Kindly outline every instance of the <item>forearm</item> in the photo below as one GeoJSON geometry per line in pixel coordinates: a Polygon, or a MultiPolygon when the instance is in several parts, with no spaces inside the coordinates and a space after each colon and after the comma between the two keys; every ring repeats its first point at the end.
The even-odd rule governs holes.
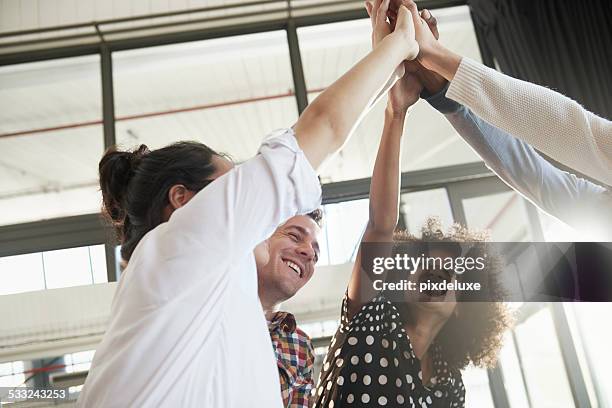
{"type": "Polygon", "coordinates": [[[299,143],[313,167],[318,168],[320,164],[342,146],[356,126],[368,107],[385,84],[395,69],[405,57],[401,38],[394,38],[394,32],[383,39],[380,45],[329,87],[311,103],[301,116],[294,128],[299,143]]]}
{"type": "Polygon", "coordinates": [[[452,79],[447,97],[467,106],[482,119],[524,141],[555,160],[575,170],[612,186],[612,122],[594,115],[572,100],[558,93],[546,88],[510,77],[466,58],[462,60],[452,79]]]}
{"type": "MultiPolygon", "coordinates": [[[[369,206],[370,212],[369,220],[361,242],[391,242],[398,221],[399,205],[400,181],[401,136],[403,132],[406,113],[394,114],[388,107],[385,113],[385,121],[371,181],[369,206]]],[[[349,308],[348,313],[351,318],[361,306],[374,296],[376,292],[372,285],[373,277],[368,267],[368,260],[375,256],[388,256],[384,249],[390,249],[383,247],[370,247],[366,252],[359,248],[348,287],[349,308]],[[367,258],[363,267],[363,257],[367,258]],[[385,253],[377,253],[381,250],[385,253]]],[[[376,278],[382,280],[384,274],[376,278]]]]}
{"type": "Polygon", "coordinates": [[[401,141],[406,116],[406,112],[394,113],[388,107],[385,112],[385,121],[371,181],[369,207],[369,216],[368,229],[379,236],[388,236],[390,240],[397,225],[399,209],[400,175],[401,141]]]}
{"type": "Polygon", "coordinates": [[[595,218],[602,214],[592,211],[602,199],[605,189],[597,185],[556,168],[535,151],[531,146],[481,119],[464,106],[445,97],[445,89],[438,93],[428,97],[427,101],[435,108],[442,112],[460,135],[498,176],[511,187],[544,211],[575,227],[581,227],[576,215],[582,213],[581,221],[590,214],[595,218]]]}

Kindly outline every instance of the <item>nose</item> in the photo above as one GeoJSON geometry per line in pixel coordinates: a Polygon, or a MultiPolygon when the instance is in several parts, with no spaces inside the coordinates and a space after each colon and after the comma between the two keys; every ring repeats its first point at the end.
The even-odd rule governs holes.
{"type": "Polygon", "coordinates": [[[297,251],[299,255],[306,259],[308,261],[312,261],[316,258],[315,257],[316,254],[314,249],[310,244],[304,243],[297,247],[297,251]]]}

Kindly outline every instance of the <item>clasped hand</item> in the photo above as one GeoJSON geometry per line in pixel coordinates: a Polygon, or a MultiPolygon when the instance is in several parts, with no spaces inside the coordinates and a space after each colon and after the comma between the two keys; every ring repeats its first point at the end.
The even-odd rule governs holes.
{"type": "Polygon", "coordinates": [[[370,17],[372,28],[372,45],[375,49],[384,38],[392,33],[398,33],[406,44],[407,58],[395,71],[392,79],[395,84],[390,88],[388,108],[393,114],[405,114],[409,107],[418,101],[420,94],[424,87],[424,83],[444,85],[445,81],[435,73],[428,70],[422,65],[423,57],[437,43],[438,33],[436,19],[426,10],[418,11],[416,4],[411,0],[376,0],[366,2],[366,9],[370,17]]]}

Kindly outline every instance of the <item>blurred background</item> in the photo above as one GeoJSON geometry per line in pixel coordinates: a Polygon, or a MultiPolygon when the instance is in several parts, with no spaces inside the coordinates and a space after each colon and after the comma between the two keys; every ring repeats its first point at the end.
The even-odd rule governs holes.
{"type": "MultiPolygon", "coordinates": [[[[291,126],[308,103],[370,50],[370,24],[361,1],[279,0],[228,2],[221,0],[0,0],[0,322],[0,387],[21,385],[69,387],[76,399],[109,318],[109,308],[120,273],[117,244],[98,216],[101,203],[97,180],[97,164],[106,147],[116,144],[129,148],[143,143],[154,149],[179,140],[198,140],[240,162],[254,155],[263,137],[274,129],[291,126]]],[[[612,407],[612,329],[609,325],[612,303],[527,303],[511,305],[517,314],[517,327],[507,334],[498,367],[490,370],[470,368],[464,373],[468,407],[612,407]]],[[[403,141],[401,215],[400,226],[416,233],[427,216],[438,215],[447,226],[457,221],[474,228],[489,229],[495,241],[578,241],[586,238],[536,208],[493,175],[441,115],[422,100],[410,112],[403,141]]],[[[383,124],[384,99],[372,109],[338,157],[322,173],[325,223],[321,258],[312,281],[282,308],[295,314],[303,330],[314,338],[318,368],[339,321],[340,305],[360,237],[367,222],[369,181],[383,124]]],[[[446,0],[420,0],[437,17],[442,43],[459,53],[516,76],[562,90],[595,111],[608,116],[610,73],[600,61],[610,55],[609,38],[598,48],[580,50],[585,62],[577,75],[560,60],[562,75],[551,74],[546,39],[511,23],[526,2],[446,0]],[[532,39],[522,50],[510,47],[520,34],[532,39]],[[606,79],[594,85],[593,75],[606,79]],[[590,87],[597,91],[571,93],[590,87]],[[512,40],[507,33],[518,30],[512,40]]],[[[537,1],[535,16],[546,29],[546,21],[563,21],[552,1],[537,1]]],[[[587,8],[575,1],[573,13],[606,16],[611,9],[602,1],[595,1],[587,8]]],[[[595,27],[589,35],[600,36],[595,27]]]]}

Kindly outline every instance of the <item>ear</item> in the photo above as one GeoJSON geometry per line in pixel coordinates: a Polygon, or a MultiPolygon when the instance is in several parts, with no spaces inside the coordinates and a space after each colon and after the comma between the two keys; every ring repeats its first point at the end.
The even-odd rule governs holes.
{"type": "Polygon", "coordinates": [[[168,193],[168,200],[170,205],[173,210],[177,209],[185,205],[195,194],[192,190],[188,190],[184,185],[178,184],[171,187],[168,193]]]}
{"type": "Polygon", "coordinates": [[[264,266],[267,265],[270,260],[269,247],[269,243],[267,239],[256,246],[254,250],[254,254],[256,262],[256,266],[258,271],[264,266]]]}

